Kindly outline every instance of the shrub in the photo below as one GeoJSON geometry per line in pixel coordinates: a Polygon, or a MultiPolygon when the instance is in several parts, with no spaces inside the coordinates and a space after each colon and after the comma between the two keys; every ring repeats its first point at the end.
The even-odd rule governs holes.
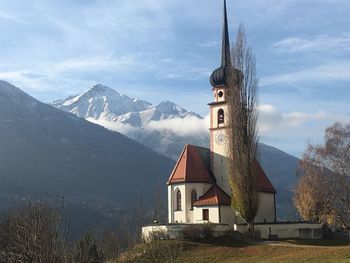
{"type": "Polygon", "coordinates": [[[81,240],[77,242],[76,249],[74,255],[74,263],[102,263],[103,261],[103,257],[102,252],[98,247],[94,239],[93,239],[91,234],[86,234],[84,238],[81,240]]]}
{"type": "Polygon", "coordinates": [[[201,235],[201,230],[197,227],[193,225],[188,225],[190,226],[186,226],[183,231],[183,238],[185,239],[192,240],[196,240],[200,239],[201,235]]]}
{"type": "Polygon", "coordinates": [[[203,225],[203,233],[202,237],[205,239],[209,239],[213,238],[214,234],[214,226],[210,223],[208,223],[203,225]]]}

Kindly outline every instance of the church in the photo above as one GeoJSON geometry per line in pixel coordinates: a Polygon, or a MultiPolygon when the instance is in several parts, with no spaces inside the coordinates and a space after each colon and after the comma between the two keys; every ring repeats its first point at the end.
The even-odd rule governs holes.
{"type": "MultiPolygon", "coordinates": [[[[181,153],[173,170],[168,180],[168,220],[170,224],[192,224],[209,223],[234,225],[235,224],[244,223],[243,219],[231,208],[231,192],[227,167],[228,155],[227,129],[228,125],[227,121],[228,107],[226,99],[227,93],[226,80],[226,69],[233,70],[231,59],[226,6],[226,1],[224,1],[224,9],[222,43],[221,65],[218,69],[214,70],[210,78],[210,82],[213,94],[213,102],[208,104],[210,113],[210,149],[191,145],[186,145],[181,153]]],[[[259,207],[257,215],[255,219],[255,223],[271,223],[276,222],[276,203],[275,199],[276,191],[258,162],[256,162],[258,174],[259,207]]]]}

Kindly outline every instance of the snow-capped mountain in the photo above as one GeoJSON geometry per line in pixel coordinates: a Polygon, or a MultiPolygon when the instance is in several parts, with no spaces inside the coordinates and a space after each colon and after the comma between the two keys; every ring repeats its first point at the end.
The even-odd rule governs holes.
{"type": "Polygon", "coordinates": [[[130,112],[136,112],[145,110],[151,106],[151,104],[145,101],[130,98],[124,94],[120,94],[114,90],[104,85],[96,85],[87,91],[79,95],[69,97],[64,100],[58,100],[52,103],[54,106],[65,111],[70,112],[80,117],[97,119],[112,120],[118,116],[130,112]]]}
{"type": "Polygon", "coordinates": [[[202,126],[205,121],[202,117],[195,113],[186,110],[172,102],[168,101],[163,101],[157,105],[153,105],[147,101],[131,98],[99,83],[80,95],[71,96],[63,100],[57,100],[51,104],[62,110],[66,111],[112,130],[120,132],[160,153],[176,159],[183,146],[187,143],[192,143],[204,146],[208,145],[208,133],[205,127],[199,135],[195,127],[190,127],[195,122],[200,122],[202,126]],[[180,134],[176,131],[181,130],[180,134]]]}

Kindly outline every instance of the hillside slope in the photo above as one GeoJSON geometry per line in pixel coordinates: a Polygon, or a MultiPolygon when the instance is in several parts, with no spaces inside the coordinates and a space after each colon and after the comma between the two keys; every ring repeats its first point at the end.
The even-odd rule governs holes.
{"type": "Polygon", "coordinates": [[[111,131],[70,114],[38,101],[7,82],[0,81],[0,192],[2,197],[11,199],[15,195],[37,192],[38,193],[48,192],[84,202],[91,202],[99,200],[117,207],[124,206],[142,195],[150,197],[149,192],[160,182],[165,183],[174,163],[173,161],[130,139],[116,132],[111,131]]]}

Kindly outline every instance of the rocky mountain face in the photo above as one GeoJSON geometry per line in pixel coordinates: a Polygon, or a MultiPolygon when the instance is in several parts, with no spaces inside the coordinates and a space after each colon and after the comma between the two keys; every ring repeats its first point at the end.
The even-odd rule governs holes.
{"type": "MultiPolygon", "coordinates": [[[[109,217],[108,211],[113,214],[124,206],[129,205],[142,196],[149,203],[153,197],[153,189],[159,184],[164,185],[174,165],[174,161],[130,139],[123,135],[87,121],[74,115],[38,101],[17,88],[6,82],[0,80],[0,209],[25,196],[35,193],[39,195],[46,193],[56,196],[63,196],[67,201],[81,208],[82,205],[91,207],[95,211],[100,209],[103,214],[109,217]]],[[[146,107],[147,103],[142,102],[134,104],[124,98],[124,105],[142,108],[146,107]]],[[[98,114],[91,109],[90,114],[98,114]]]]}
{"type": "MultiPolygon", "coordinates": [[[[148,102],[136,99],[130,98],[102,85],[96,85],[86,92],[79,95],[70,97],[64,100],[55,101],[53,105],[58,108],[71,113],[112,130],[118,131],[150,148],[175,160],[177,159],[183,147],[187,143],[207,147],[209,144],[209,134],[206,121],[196,113],[190,112],[169,101],[164,101],[157,105],[153,105],[148,102]]],[[[264,144],[260,144],[259,148],[261,164],[265,171],[277,190],[277,206],[279,218],[288,219],[296,218],[296,211],[292,204],[293,188],[297,180],[296,173],[298,162],[297,158],[275,148],[264,144]]]]}

